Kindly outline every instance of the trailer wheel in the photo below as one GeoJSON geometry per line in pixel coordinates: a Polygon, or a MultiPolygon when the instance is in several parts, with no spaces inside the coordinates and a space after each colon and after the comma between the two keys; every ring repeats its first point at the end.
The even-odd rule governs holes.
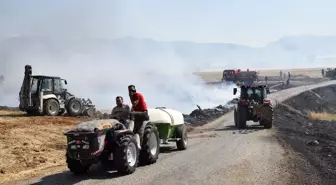
{"type": "Polygon", "coordinates": [[[49,99],[45,101],[43,109],[45,114],[49,116],[57,116],[59,113],[59,109],[60,109],[58,101],[54,99],[49,99]]]}
{"type": "Polygon", "coordinates": [[[186,125],[181,125],[176,128],[176,137],[180,139],[181,140],[176,141],[176,145],[179,150],[183,150],[187,149],[188,141],[187,130],[185,126],[186,125]]]}

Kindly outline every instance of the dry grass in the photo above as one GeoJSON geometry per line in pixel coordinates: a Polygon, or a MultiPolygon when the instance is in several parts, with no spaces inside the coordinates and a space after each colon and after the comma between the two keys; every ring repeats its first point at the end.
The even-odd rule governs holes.
{"type": "Polygon", "coordinates": [[[336,121],[336,114],[325,113],[309,112],[308,117],[309,120],[321,120],[332,121],[336,121]]]}
{"type": "MultiPolygon", "coordinates": [[[[286,73],[289,72],[293,75],[305,75],[311,77],[321,77],[321,68],[306,68],[304,69],[270,69],[256,70],[258,71],[260,76],[278,76],[280,71],[281,70],[286,73]]],[[[217,70],[219,71],[200,72],[195,72],[194,74],[198,75],[204,80],[208,82],[221,80],[222,76],[222,71],[224,70],[217,70]]],[[[249,69],[252,70],[254,69],[249,69]]]]}
{"type": "Polygon", "coordinates": [[[63,167],[65,163],[64,157],[65,155],[66,137],[62,134],[65,130],[70,129],[73,125],[77,124],[80,120],[76,118],[66,117],[27,117],[23,112],[13,111],[4,111],[0,110],[0,133],[1,131],[0,140],[0,183],[9,182],[7,181],[31,177],[32,176],[39,175],[46,172],[46,170],[55,167],[63,167]]]}

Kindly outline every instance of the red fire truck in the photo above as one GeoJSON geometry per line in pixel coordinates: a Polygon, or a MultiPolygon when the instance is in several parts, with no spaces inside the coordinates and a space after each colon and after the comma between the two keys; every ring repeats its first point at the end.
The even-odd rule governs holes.
{"type": "Polygon", "coordinates": [[[245,71],[240,71],[237,75],[237,79],[235,79],[241,83],[244,83],[246,85],[251,85],[256,81],[257,81],[258,78],[257,71],[252,71],[249,70],[245,71]]]}
{"type": "Polygon", "coordinates": [[[224,70],[223,73],[222,81],[235,82],[237,81],[237,75],[240,71],[240,69],[226,69],[228,70],[224,70]]]}

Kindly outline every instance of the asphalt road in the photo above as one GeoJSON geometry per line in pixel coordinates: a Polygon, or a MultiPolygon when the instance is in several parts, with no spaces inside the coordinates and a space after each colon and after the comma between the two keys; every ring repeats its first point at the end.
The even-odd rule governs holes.
{"type": "MultiPolygon", "coordinates": [[[[53,184],[66,185],[70,184],[97,185],[110,185],[114,184],[131,185],[169,185],[173,184],[178,185],[186,184],[199,185],[204,184],[208,185],[215,184],[239,185],[243,184],[256,185],[277,184],[281,185],[293,183],[291,178],[292,173],[287,160],[288,153],[277,140],[273,136],[274,130],[265,130],[257,126],[251,126],[245,130],[236,130],[233,126],[233,115],[232,112],[213,122],[205,126],[201,129],[196,129],[196,133],[190,134],[189,147],[186,151],[175,151],[173,147],[170,149],[166,147],[162,152],[157,163],[147,166],[137,168],[136,173],[126,176],[118,177],[115,172],[105,173],[98,166],[87,175],[80,177],[75,177],[70,172],[65,172],[44,177],[33,179],[19,184],[53,184]]],[[[296,95],[304,91],[318,87],[336,84],[336,81],[328,81],[319,84],[304,86],[283,90],[270,95],[270,99],[275,103],[279,102],[296,95]]]]}

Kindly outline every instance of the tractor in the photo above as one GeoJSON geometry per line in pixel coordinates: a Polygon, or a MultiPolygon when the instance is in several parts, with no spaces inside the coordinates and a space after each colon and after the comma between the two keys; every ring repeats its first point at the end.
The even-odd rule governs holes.
{"type": "Polygon", "coordinates": [[[331,68],[327,68],[325,75],[325,77],[329,78],[334,79],[336,78],[336,68],[332,69],[331,68]]]}
{"type": "MultiPolygon", "coordinates": [[[[259,122],[260,125],[267,129],[272,128],[273,120],[273,107],[271,101],[267,97],[268,92],[267,91],[267,86],[263,85],[259,85],[257,86],[240,86],[240,93],[239,98],[236,99],[237,104],[234,110],[234,120],[235,126],[240,129],[244,129],[247,125],[247,121],[259,122]]],[[[237,88],[233,88],[233,94],[236,95],[238,90],[237,88]]]]}
{"type": "Polygon", "coordinates": [[[241,71],[237,74],[237,78],[236,80],[245,85],[252,85],[256,82],[258,81],[258,75],[256,71],[252,71],[249,70],[245,71],[241,71]]]}
{"type": "MultiPolygon", "coordinates": [[[[160,151],[161,141],[171,142],[176,142],[177,149],[182,151],[187,149],[188,143],[187,129],[185,124],[183,115],[181,112],[163,107],[149,108],[148,113],[149,120],[142,123],[141,133],[134,133],[132,128],[126,128],[120,120],[116,119],[106,119],[86,121],[63,133],[67,138],[66,160],[69,170],[75,174],[83,174],[88,172],[93,164],[100,163],[107,169],[113,169],[123,174],[131,174],[136,170],[138,163],[142,165],[149,165],[154,163],[158,160],[160,151]]],[[[130,112],[134,115],[145,114],[142,112],[130,112]]]]}
{"type": "Polygon", "coordinates": [[[92,103],[90,99],[81,99],[76,97],[72,94],[67,91],[67,89],[63,87],[67,84],[66,80],[59,77],[52,76],[36,75],[32,75],[32,67],[26,64],[23,82],[19,94],[20,104],[19,106],[20,110],[25,111],[29,115],[42,115],[55,116],[62,115],[66,112],[71,116],[81,116],[83,115],[92,117],[94,115],[95,107],[92,103]]]}

